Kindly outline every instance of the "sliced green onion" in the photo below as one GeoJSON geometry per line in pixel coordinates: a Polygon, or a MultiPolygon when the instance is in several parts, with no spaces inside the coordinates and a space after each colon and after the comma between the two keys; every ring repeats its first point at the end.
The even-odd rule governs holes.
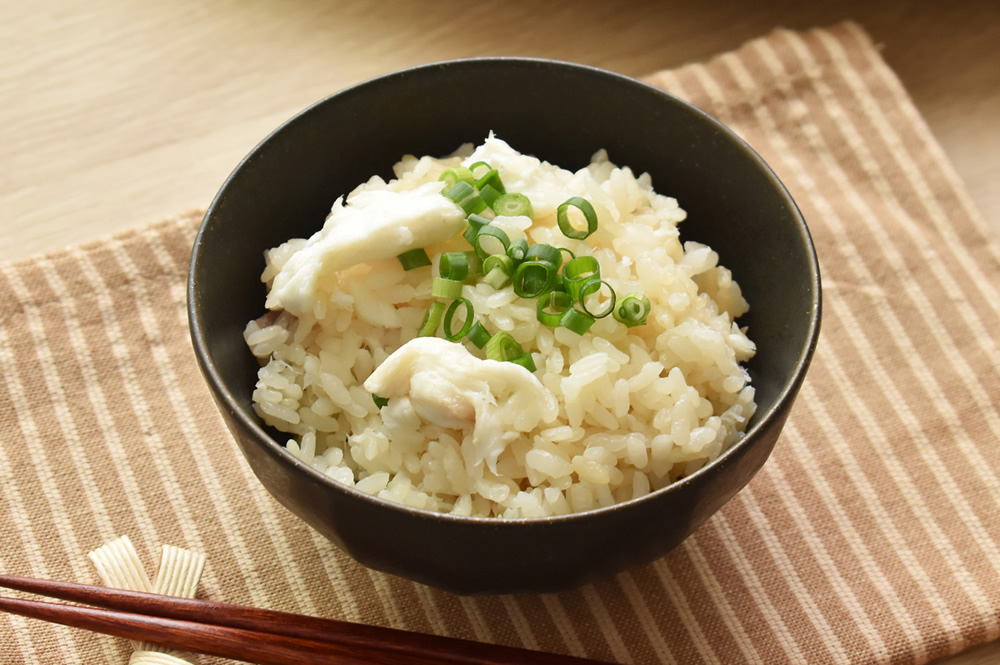
{"type": "Polygon", "coordinates": [[[589,315],[581,312],[574,308],[570,308],[564,312],[563,316],[560,323],[564,327],[579,335],[583,335],[594,323],[595,319],[589,315]]]}
{"type": "Polygon", "coordinates": [[[486,355],[488,359],[499,361],[508,361],[523,356],[525,352],[518,342],[506,331],[501,331],[493,335],[487,343],[485,347],[486,355]]]}
{"type": "Polygon", "coordinates": [[[544,243],[538,243],[532,245],[526,250],[524,260],[541,260],[553,264],[558,270],[562,263],[562,256],[559,249],[544,243]]]}
{"type": "Polygon", "coordinates": [[[434,336],[441,321],[445,308],[444,303],[439,301],[433,301],[429,307],[425,315],[418,332],[418,337],[434,336]]]}
{"type": "Polygon", "coordinates": [[[530,201],[527,196],[519,193],[506,193],[497,198],[491,206],[495,213],[499,216],[506,216],[510,217],[519,216],[525,216],[533,219],[533,209],[530,201]]]}
{"type": "Polygon", "coordinates": [[[502,268],[498,266],[486,272],[483,278],[483,282],[490,286],[495,290],[499,290],[509,284],[513,276],[502,268]]]}
{"type": "Polygon", "coordinates": [[[584,312],[596,319],[604,318],[615,310],[616,294],[613,288],[604,280],[597,277],[592,277],[583,284],[580,290],[584,295],[589,295],[599,293],[602,285],[606,286],[610,294],[604,308],[597,311],[591,311],[585,298],[580,299],[580,305],[584,312]]]}
{"type": "Polygon", "coordinates": [[[431,261],[426,252],[423,248],[418,248],[399,254],[397,257],[401,264],[403,269],[407,271],[426,266],[431,265],[431,261]]]}
{"type": "Polygon", "coordinates": [[[467,218],[468,227],[462,236],[468,241],[470,245],[474,245],[476,236],[482,227],[489,224],[490,220],[477,214],[470,214],[467,218]]]}
{"type": "Polygon", "coordinates": [[[515,294],[524,298],[536,298],[547,292],[552,290],[557,272],[556,266],[549,262],[540,260],[523,260],[515,269],[513,277],[513,286],[515,294]]]}
{"type": "Polygon", "coordinates": [[[462,253],[465,255],[468,266],[468,270],[467,281],[473,277],[481,275],[483,271],[483,261],[476,255],[474,251],[467,251],[462,253]]]}
{"type": "Polygon", "coordinates": [[[486,258],[483,262],[483,268],[485,276],[483,281],[497,290],[507,285],[513,277],[515,266],[514,262],[507,254],[495,254],[486,258]]]}
{"type": "Polygon", "coordinates": [[[381,397],[373,393],[372,392],[372,397],[374,404],[375,402],[376,407],[380,409],[388,404],[388,398],[381,397]]]}
{"type": "Polygon", "coordinates": [[[489,184],[484,184],[480,191],[480,195],[484,202],[492,209],[497,199],[504,194],[491,185],[489,184]]]}
{"type": "Polygon", "coordinates": [[[479,195],[473,185],[467,182],[460,181],[445,191],[444,195],[460,206],[466,214],[477,214],[487,208],[486,204],[479,195]]]}
{"type": "Polygon", "coordinates": [[[483,161],[479,161],[467,167],[475,176],[475,172],[481,167],[485,167],[488,171],[492,169],[491,165],[487,162],[483,161]]]}
{"type": "Polygon", "coordinates": [[[470,226],[474,226],[477,230],[483,226],[489,224],[491,220],[489,218],[482,216],[478,214],[472,214],[467,217],[467,221],[470,226]]]}
{"type": "Polygon", "coordinates": [[[487,257],[483,262],[483,269],[487,274],[497,268],[500,268],[509,275],[513,275],[515,264],[514,260],[505,254],[495,254],[487,257]]]}
{"type": "Polygon", "coordinates": [[[457,181],[454,185],[448,186],[442,193],[448,198],[455,202],[460,204],[462,200],[476,193],[476,189],[474,185],[463,181],[457,181]]]}
{"type": "Polygon", "coordinates": [[[618,306],[613,312],[614,318],[628,327],[632,327],[646,324],[648,316],[651,310],[651,305],[649,299],[644,294],[638,293],[633,293],[622,298],[618,306]]]}
{"type": "Polygon", "coordinates": [[[566,290],[575,302],[581,302],[587,295],[600,288],[587,287],[592,290],[586,290],[583,286],[595,278],[600,278],[600,266],[596,258],[588,255],[584,255],[575,258],[567,262],[562,268],[563,282],[566,290]]]}
{"type": "Polygon", "coordinates": [[[523,237],[512,241],[511,242],[507,250],[507,254],[513,261],[520,261],[524,259],[528,248],[527,240],[523,237]]]}
{"type": "Polygon", "coordinates": [[[465,280],[469,274],[470,270],[469,262],[466,253],[462,252],[446,252],[440,257],[439,268],[440,276],[447,279],[459,281],[465,280]]]}
{"type": "Polygon", "coordinates": [[[504,331],[500,331],[486,342],[485,349],[487,358],[496,361],[506,361],[519,364],[533,373],[536,369],[531,353],[526,353],[517,341],[508,333],[504,331]]]}
{"type": "Polygon", "coordinates": [[[540,296],[536,303],[537,317],[538,321],[547,326],[552,327],[558,327],[561,323],[562,318],[566,311],[572,307],[572,301],[570,297],[567,293],[559,291],[551,291],[540,296]]]}
{"type": "Polygon", "coordinates": [[[524,367],[533,373],[536,371],[536,366],[533,360],[533,357],[531,353],[525,353],[518,357],[510,359],[509,362],[515,363],[524,367]]]}
{"type": "Polygon", "coordinates": [[[506,190],[496,169],[491,168],[485,175],[477,179],[475,183],[477,189],[482,190],[488,185],[501,194],[505,194],[506,190]]]}
{"type": "Polygon", "coordinates": [[[478,348],[482,349],[492,337],[490,335],[480,323],[481,322],[476,321],[467,333],[466,338],[478,348]]]}
{"type": "Polygon", "coordinates": [[[569,249],[564,247],[560,247],[558,248],[561,253],[564,252],[570,256],[567,260],[571,260],[576,257],[575,253],[569,249]]]}
{"type": "Polygon", "coordinates": [[[505,232],[497,226],[489,225],[480,227],[473,243],[473,246],[478,256],[485,261],[488,256],[495,254],[505,254],[510,244],[509,238],[505,232]]]}
{"type": "Polygon", "coordinates": [[[460,298],[453,301],[444,314],[443,325],[443,331],[446,337],[450,341],[458,341],[468,334],[473,325],[474,319],[474,311],[471,302],[465,298],[460,298]],[[452,327],[453,318],[460,305],[465,305],[465,318],[462,328],[457,332],[453,332],[452,327]]]}
{"type": "Polygon", "coordinates": [[[475,179],[471,170],[460,166],[455,168],[451,168],[444,171],[438,180],[447,182],[447,187],[452,187],[459,182],[465,182],[471,185],[475,185],[475,179]]]}
{"type": "Polygon", "coordinates": [[[590,202],[581,197],[571,197],[557,207],[557,222],[560,229],[565,236],[575,239],[584,239],[591,235],[597,229],[598,223],[596,212],[590,202]],[[575,228],[569,220],[569,207],[575,207],[584,215],[587,226],[586,231],[575,228]]]}
{"type": "Polygon", "coordinates": [[[437,298],[454,299],[461,298],[463,281],[441,277],[437,277],[432,280],[431,295],[437,298]]]}

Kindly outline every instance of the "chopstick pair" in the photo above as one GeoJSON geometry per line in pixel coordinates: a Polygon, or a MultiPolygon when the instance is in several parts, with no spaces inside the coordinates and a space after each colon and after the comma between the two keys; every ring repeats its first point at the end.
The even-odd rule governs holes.
{"type": "Polygon", "coordinates": [[[0,596],[0,611],[180,650],[266,665],[509,665],[600,665],[597,661],[503,646],[256,608],[65,582],[0,575],[1,587],[93,606],[88,607],[0,596]]]}

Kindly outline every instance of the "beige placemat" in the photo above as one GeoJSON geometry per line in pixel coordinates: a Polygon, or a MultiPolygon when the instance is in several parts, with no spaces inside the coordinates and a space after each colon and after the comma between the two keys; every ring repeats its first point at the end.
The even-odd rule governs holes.
{"type": "MultiPolygon", "coordinates": [[[[218,599],[587,656],[622,663],[921,663],[1000,635],[1000,414],[998,252],[957,178],[899,83],[861,29],[850,24],[805,33],[779,31],[707,63],[653,75],[649,80],[703,107],[742,134],[778,172],[804,211],[816,240],[824,274],[825,312],[821,344],[796,408],[771,460],[752,483],[680,548],[656,563],[576,591],[558,595],[460,598],[361,568],[278,506],[256,483],[215,411],[191,354],[184,310],[186,260],[200,214],[193,213],[95,244],[0,269],[0,571],[96,582],[85,553],[120,534],[128,534],[150,567],[162,543],[180,545],[209,555],[202,595],[218,599]]],[[[0,615],[0,659],[5,663],[125,663],[129,649],[124,641],[0,615]]]]}

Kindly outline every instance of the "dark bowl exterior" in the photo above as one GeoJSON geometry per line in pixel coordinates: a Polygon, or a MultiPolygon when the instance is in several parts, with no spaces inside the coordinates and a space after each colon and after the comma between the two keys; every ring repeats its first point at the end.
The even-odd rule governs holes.
{"type": "Polygon", "coordinates": [[[189,285],[189,317],[196,356],[226,422],[257,477],[279,502],[365,565],[461,594],[562,590],[658,557],[679,544],[748,482],[769,456],[810,362],[820,330],[820,271],[807,227],[790,196],[765,163],[727,128],[697,109],[650,86],[602,70],[545,60],[493,58],[438,63],[378,78],[329,97],[296,116],[259,144],[229,177],[209,209],[193,248],[189,285]],[[634,501],[580,515],[516,521],[454,517],[399,507],[336,483],[293,458],[255,416],[250,401],[258,366],[241,339],[244,324],[262,313],[265,290],[257,278],[263,267],[263,251],[292,237],[308,237],[320,227],[333,201],[376,173],[391,178],[391,167],[404,153],[446,155],[464,142],[481,141],[491,129],[517,149],[572,170],[586,165],[595,149],[606,148],[613,162],[651,173],[656,191],[676,197],[688,214],[680,236],[712,245],[741,286],[752,310],[742,319],[759,349],[748,366],[757,392],[758,409],[743,440],[710,465],[673,486],[634,501]],[[517,91],[501,98],[480,94],[486,80],[490,90],[517,91]]]}

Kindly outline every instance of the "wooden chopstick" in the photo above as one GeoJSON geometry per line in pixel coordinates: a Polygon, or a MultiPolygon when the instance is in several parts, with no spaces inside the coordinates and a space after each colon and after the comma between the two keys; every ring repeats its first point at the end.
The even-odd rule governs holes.
{"type": "Polygon", "coordinates": [[[64,582],[0,575],[0,587],[8,588],[94,606],[85,607],[40,601],[0,597],[0,610],[133,640],[155,643],[166,647],[266,665],[430,665],[599,665],[597,661],[497,645],[249,607],[64,582]]]}
{"type": "Polygon", "coordinates": [[[360,648],[356,658],[349,647],[338,652],[333,644],[285,637],[278,635],[116,611],[31,600],[0,597],[0,610],[128,639],[154,643],[170,648],[266,665],[299,665],[309,662],[326,665],[361,664],[389,664],[393,657],[388,652],[366,653],[360,648]]]}

